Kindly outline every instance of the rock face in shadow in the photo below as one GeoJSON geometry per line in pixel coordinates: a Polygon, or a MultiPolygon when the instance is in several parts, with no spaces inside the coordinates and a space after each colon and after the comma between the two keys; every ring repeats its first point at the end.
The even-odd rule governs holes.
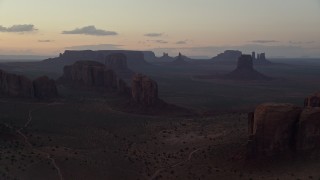
{"type": "Polygon", "coordinates": [[[294,137],[296,131],[295,126],[299,119],[300,114],[302,110],[300,107],[290,104],[285,104],[267,103],[258,106],[255,110],[253,120],[249,127],[252,131],[250,132],[249,145],[250,153],[255,156],[270,156],[284,152],[294,149],[295,141],[294,137]]]}
{"type": "Polygon", "coordinates": [[[120,79],[119,78],[117,86],[118,90],[119,93],[123,95],[130,96],[131,96],[131,89],[124,80],[120,79]]]}
{"type": "Polygon", "coordinates": [[[317,108],[305,108],[301,114],[300,119],[298,124],[297,139],[297,145],[296,147],[297,151],[303,152],[307,152],[311,150],[320,149],[320,107],[315,107],[317,108]]]}
{"type": "Polygon", "coordinates": [[[131,90],[132,88],[132,97],[133,101],[144,106],[149,107],[156,106],[159,102],[160,101],[158,97],[158,87],[157,83],[148,77],[144,75],[140,74],[135,74],[132,79],[132,85],[131,90]]]}
{"type": "Polygon", "coordinates": [[[20,97],[25,98],[23,97],[32,98],[34,97],[34,93],[32,81],[30,80],[26,77],[25,76],[8,73],[4,71],[0,70],[0,95],[3,97],[20,97]]]}
{"type": "Polygon", "coordinates": [[[65,66],[63,75],[59,81],[63,84],[79,88],[83,87],[88,88],[99,89],[104,90],[109,89],[113,89],[123,94],[129,94],[132,100],[135,104],[144,106],[148,107],[152,107],[158,105],[161,101],[158,97],[158,87],[156,82],[144,75],[140,74],[135,74],[132,78],[131,88],[127,86],[126,82],[122,79],[118,78],[114,71],[105,67],[105,65],[98,62],[92,61],[79,61],[74,64],[70,66],[65,66]]]}
{"type": "Polygon", "coordinates": [[[5,97],[27,98],[52,99],[50,98],[53,98],[58,97],[58,93],[56,85],[54,80],[50,79],[46,76],[40,77],[33,81],[30,80],[26,77],[25,76],[8,73],[4,71],[0,70],[0,96],[5,97]]]}
{"type": "Polygon", "coordinates": [[[304,107],[320,107],[320,93],[318,92],[305,98],[304,105],[304,107]]]}
{"type": "Polygon", "coordinates": [[[115,53],[107,56],[105,62],[106,67],[115,71],[119,77],[124,78],[129,78],[134,74],[133,71],[130,70],[127,65],[127,60],[126,56],[122,53],[115,53]]]}
{"type": "Polygon", "coordinates": [[[178,57],[174,58],[176,59],[174,60],[169,64],[176,66],[181,66],[189,64],[188,63],[182,55],[183,54],[179,53],[178,57]]]}
{"type": "Polygon", "coordinates": [[[33,81],[34,95],[36,98],[43,99],[49,99],[58,97],[58,92],[55,81],[51,79],[50,80],[47,76],[43,76],[38,78],[33,81]]]}
{"type": "Polygon", "coordinates": [[[113,53],[115,54],[111,54],[106,57],[105,65],[109,68],[112,69],[116,70],[118,69],[123,70],[121,69],[125,69],[129,68],[127,66],[127,60],[125,55],[121,53],[113,53]]]}
{"type": "Polygon", "coordinates": [[[248,157],[265,157],[277,155],[292,154],[299,155],[317,152],[318,154],[320,150],[320,107],[307,107],[303,108],[290,104],[266,103],[258,106],[253,114],[249,112],[248,119],[249,129],[248,152],[248,157]]]}
{"type": "Polygon", "coordinates": [[[228,50],[224,51],[225,52],[219,54],[215,57],[213,57],[210,61],[212,62],[225,64],[229,64],[237,62],[238,58],[242,55],[242,52],[237,50],[228,50]]]}
{"type": "Polygon", "coordinates": [[[129,67],[144,66],[149,64],[145,61],[143,52],[141,51],[118,50],[101,50],[97,51],[87,50],[66,50],[65,52],[58,57],[54,58],[47,59],[41,62],[41,65],[46,66],[48,66],[61,69],[65,66],[67,65],[71,65],[78,61],[87,61],[87,60],[99,62],[104,64],[107,56],[111,55],[116,53],[116,54],[120,53],[125,55],[127,59],[127,63],[129,67]]]}
{"type": "Polygon", "coordinates": [[[65,84],[77,87],[96,88],[117,88],[117,83],[118,79],[114,71],[110,69],[106,69],[105,65],[101,63],[93,61],[79,61],[69,66],[65,66],[63,72],[64,72],[62,77],[59,81],[65,84]]]}
{"type": "Polygon", "coordinates": [[[131,94],[131,100],[127,107],[126,106],[126,111],[137,113],[148,114],[152,114],[152,115],[156,114],[161,115],[171,114],[169,115],[178,114],[189,114],[187,115],[193,114],[193,112],[185,108],[176,106],[172,104],[167,103],[158,97],[158,87],[157,82],[144,75],[140,74],[135,74],[132,79],[131,94]]]}
{"type": "Polygon", "coordinates": [[[252,80],[270,80],[271,78],[264,75],[257,71],[253,68],[253,63],[251,55],[241,55],[238,60],[236,69],[223,77],[226,79],[239,80],[245,80],[243,81],[252,80]]]}

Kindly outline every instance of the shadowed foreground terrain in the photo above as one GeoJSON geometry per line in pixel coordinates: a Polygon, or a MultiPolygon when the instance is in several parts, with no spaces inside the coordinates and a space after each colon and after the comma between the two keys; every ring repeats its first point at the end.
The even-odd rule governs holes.
{"type": "Polygon", "coordinates": [[[305,179],[320,178],[320,173],[314,170],[320,167],[316,157],[310,160],[296,159],[285,161],[261,160],[258,164],[245,160],[245,155],[247,139],[247,113],[237,113],[222,114],[210,117],[155,117],[122,113],[112,108],[113,101],[118,101],[110,96],[103,100],[94,98],[79,100],[59,101],[48,103],[43,103],[23,101],[18,102],[2,100],[0,104],[1,126],[6,130],[1,133],[1,147],[0,172],[2,179],[138,179],[257,179],[305,179]]]}
{"type": "MultiPolygon", "coordinates": [[[[30,179],[34,180],[53,179],[160,179],[315,179],[320,179],[319,171],[320,165],[318,156],[304,158],[300,157],[272,158],[255,161],[246,159],[248,132],[248,117],[247,113],[253,111],[258,104],[265,102],[282,102],[302,105],[306,96],[320,89],[320,85],[315,77],[319,76],[319,63],[287,64],[289,60],[275,65],[254,67],[260,72],[275,79],[268,81],[241,81],[214,79],[199,79],[194,77],[200,75],[225,74],[234,69],[235,65],[198,64],[191,66],[170,66],[157,63],[152,65],[132,67],[133,71],[148,75],[158,83],[160,98],[169,103],[190,109],[193,113],[173,113],[152,115],[135,114],[127,106],[123,106],[124,97],[116,95],[115,92],[101,93],[72,90],[58,86],[60,97],[49,101],[40,101],[32,99],[0,98],[0,154],[0,179],[30,179]]],[[[12,66],[9,71],[25,75],[30,78],[40,75],[45,75],[56,79],[62,75],[58,73],[43,73],[36,70],[19,72],[12,66]]]]}

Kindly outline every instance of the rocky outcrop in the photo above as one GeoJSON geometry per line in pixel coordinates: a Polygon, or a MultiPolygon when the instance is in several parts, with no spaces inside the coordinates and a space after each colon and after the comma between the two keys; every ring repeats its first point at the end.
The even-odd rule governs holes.
{"type": "Polygon", "coordinates": [[[132,88],[131,86],[132,92],[132,97],[133,101],[144,106],[151,107],[157,105],[158,101],[159,103],[158,92],[158,87],[157,83],[148,77],[144,75],[140,74],[135,74],[132,79],[132,88]]]}
{"type": "Polygon", "coordinates": [[[242,55],[242,52],[237,50],[227,50],[222,53],[218,54],[217,56],[212,58],[211,61],[212,62],[225,64],[229,64],[237,62],[238,58],[242,55]]]}
{"type": "Polygon", "coordinates": [[[33,81],[34,95],[36,98],[43,99],[54,98],[58,97],[58,92],[55,81],[51,79],[50,80],[47,76],[43,76],[38,78],[33,81]]]}
{"type": "Polygon", "coordinates": [[[122,53],[115,53],[107,56],[105,62],[106,67],[111,69],[115,71],[119,77],[124,78],[129,78],[134,74],[133,71],[130,70],[127,65],[127,60],[126,56],[122,53]]]}
{"type": "Polygon", "coordinates": [[[26,77],[25,76],[8,73],[4,71],[0,70],[0,95],[3,97],[25,97],[32,98],[34,97],[34,93],[32,81],[30,80],[26,77]]]}
{"type": "Polygon", "coordinates": [[[127,65],[127,60],[125,55],[121,53],[113,53],[115,54],[111,54],[106,57],[105,64],[107,67],[115,70],[119,69],[120,70],[126,69],[128,68],[127,65]]]}
{"type": "Polygon", "coordinates": [[[253,68],[253,63],[251,55],[241,55],[238,60],[236,69],[223,77],[226,79],[239,80],[246,80],[244,81],[251,80],[270,80],[271,78],[264,75],[257,71],[253,68]]]}
{"type": "Polygon", "coordinates": [[[61,70],[64,66],[73,64],[78,61],[88,61],[86,60],[96,61],[104,64],[105,62],[106,57],[112,54],[116,54],[120,53],[125,55],[127,59],[128,66],[131,67],[147,65],[149,64],[145,61],[143,52],[141,51],[118,50],[101,50],[97,51],[87,50],[67,50],[62,54],[60,54],[60,56],[56,58],[52,58],[45,60],[41,62],[44,67],[46,65],[51,66],[55,66],[55,68],[61,67],[61,70]]]}
{"type": "Polygon", "coordinates": [[[131,96],[131,89],[124,80],[120,79],[119,78],[117,86],[118,90],[119,93],[123,95],[130,96],[131,96]]]}
{"type": "Polygon", "coordinates": [[[252,59],[250,55],[243,55],[239,57],[237,64],[237,69],[242,70],[253,70],[253,63],[252,59]]]}
{"type": "Polygon", "coordinates": [[[253,114],[249,113],[248,118],[248,128],[249,132],[248,149],[248,157],[265,157],[284,154],[304,154],[312,152],[320,152],[320,107],[307,107],[303,108],[290,104],[267,103],[258,106],[253,114]]]}
{"type": "Polygon", "coordinates": [[[252,52],[253,64],[256,65],[273,65],[273,63],[266,58],[266,54],[264,53],[257,53],[257,57],[255,53],[256,52],[252,52]]]}
{"type": "Polygon", "coordinates": [[[304,106],[307,107],[320,107],[320,93],[318,92],[314,94],[309,96],[306,98],[305,97],[304,106]]]}
{"type": "Polygon", "coordinates": [[[54,80],[52,80],[45,76],[37,78],[36,80],[32,81],[30,80],[26,77],[25,76],[8,73],[4,71],[0,70],[0,96],[5,97],[29,98],[33,98],[46,99],[58,97],[58,93],[56,85],[54,80]]]}
{"type": "Polygon", "coordinates": [[[155,53],[151,51],[143,51],[144,57],[144,59],[148,62],[156,62],[158,59],[158,57],[156,57],[155,53]]]}
{"type": "Polygon", "coordinates": [[[315,107],[317,108],[305,108],[301,114],[300,119],[298,123],[297,138],[297,143],[296,147],[297,151],[302,152],[306,152],[314,150],[319,150],[320,148],[320,107],[315,107]]]}
{"type": "Polygon", "coordinates": [[[182,55],[183,54],[179,53],[178,57],[176,57],[174,61],[171,62],[171,65],[177,66],[181,66],[189,64],[188,63],[182,55]]]}
{"type": "Polygon", "coordinates": [[[62,78],[61,77],[59,81],[60,81],[65,84],[78,87],[97,88],[116,88],[117,86],[117,77],[114,71],[109,69],[106,69],[105,65],[101,63],[93,61],[78,61],[72,65],[64,67],[64,72],[62,78]]]}
{"type": "Polygon", "coordinates": [[[285,104],[267,103],[258,106],[254,113],[254,119],[250,125],[249,124],[249,129],[251,129],[249,143],[249,147],[252,155],[264,155],[268,156],[277,154],[283,152],[289,151],[294,148],[295,126],[299,119],[300,114],[302,110],[300,107],[290,104],[285,104]]]}
{"type": "Polygon", "coordinates": [[[64,67],[64,71],[63,75],[59,80],[59,82],[66,86],[83,89],[84,90],[93,90],[102,92],[106,91],[110,91],[110,90],[119,92],[120,94],[124,94],[130,96],[131,92],[125,81],[118,77],[114,70],[106,68],[104,64],[98,62],[92,61],[78,61],[72,65],[64,67]]]}

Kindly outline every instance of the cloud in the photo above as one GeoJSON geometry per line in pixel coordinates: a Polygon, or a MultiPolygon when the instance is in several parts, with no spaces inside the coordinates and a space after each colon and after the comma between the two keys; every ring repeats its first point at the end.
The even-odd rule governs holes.
{"type": "Polygon", "coordinates": [[[38,42],[42,43],[46,43],[53,42],[53,40],[38,40],[38,42]]]}
{"type": "Polygon", "coordinates": [[[154,42],[162,44],[167,44],[168,42],[169,41],[159,40],[155,40],[152,42],[154,42]]]}
{"type": "Polygon", "coordinates": [[[144,36],[151,37],[159,37],[163,36],[163,33],[146,33],[148,34],[144,34],[144,36]]]}
{"type": "Polygon", "coordinates": [[[272,40],[253,40],[255,41],[251,41],[249,42],[262,44],[273,43],[277,43],[280,41],[272,40]]]}
{"type": "Polygon", "coordinates": [[[177,41],[176,44],[187,44],[187,41],[177,41]]]}
{"type": "Polygon", "coordinates": [[[92,26],[81,27],[83,28],[77,28],[73,30],[67,31],[63,31],[62,34],[81,34],[85,35],[100,36],[111,36],[118,35],[118,33],[113,31],[109,31],[100,29],[98,29],[94,26],[90,25],[92,26]]]}
{"type": "Polygon", "coordinates": [[[289,44],[294,44],[296,45],[299,44],[297,45],[302,44],[313,44],[317,42],[313,41],[289,41],[289,44]]]}
{"type": "Polygon", "coordinates": [[[162,44],[167,44],[168,42],[169,41],[159,40],[155,40],[154,42],[162,44]]]}
{"type": "Polygon", "coordinates": [[[38,29],[37,30],[33,24],[17,24],[19,25],[14,25],[10,27],[5,27],[0,25],[0,32],[9,32],[16,33],[31,32],[37,31],[38,29]]]}
{"type": "Polygon", "coordinates": [[[122,50],[121,46],[123,45],[111,44],[97,44],[95,45],[83,45],[67,47],[64,49],[73,50],[122,50]]]}
{"type": "MultiPolygon", "coordinates": [[[[170,43],[168,41],[162,40],[146,40],[147,44],[148,42],[151,43],[149,42],[153,43],[164,44],[170,43]]],[[[144,41],[144,43],[145,43],[145,42],[144,41]]]]}

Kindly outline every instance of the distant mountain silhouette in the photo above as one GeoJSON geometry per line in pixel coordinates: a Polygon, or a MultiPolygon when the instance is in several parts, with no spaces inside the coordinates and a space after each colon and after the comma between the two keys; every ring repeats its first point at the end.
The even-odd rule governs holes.
{"type": "Polygon", "coordinates": [[[170,64],[175,66],[179,66],[186,65],[189,63],[185,60],[190,58],[187,58],[189,57],[184,56],[180,53],[179,54],[170,64]]]}
{"type": "Polygon", "coordinates": [[[60,56],[55,58],[51,58],[43,61],[43,62],[52,63],[60,63],[65,65],[69,65],[75,63],[76,61],[89,60],[105,63],[104,62],[105,59],[108,55],[116,53],[120,53],[124,54],[127,58],[128,64],[130,66],[145,65],[149,64],[144,60],[144,55],[141,51],[137,51],[117,50],[101,50],[97,51],[87,50],[79,51],[67,50],[62,54],[60,54],[60,56]]]}
{"type": "Polygon", "coordinates": [[[241,55],[238,60],[237,66],[235,70],[224,76],[225,79],[242,80],[270,80],[271,78],[266,76],[261,73],[257,71],[253,68],[253,61],[251,55],[241,55]]]}
{"type": "MultiPolygon", "coordinates": [[[[237,63],[238,59],[242,54],[242,52],[238,50],[227,50],[222,53],[221,53],[214,57],[210,60],[208,61],[212,63],[227,64],[233,64],[237,63]]],[[[260,53],[262,54],[258,54],[258,58],[254,57],[252,60],[254,65],[269,65],[273,64],[273,63],[266,59],[266,54],[264,53],[260,53]]],[[[254,51],[253,54],[255,56],[255,53],[254,51]]]]}
{"type": "Polygon", "coordinates": [[[228,50],[224,51],[225,52],[219,54],[211,59],[210,62],[219,63],[229,64],[232,63],[236,63],[238,59],[242,54],[242,52],[237,50],[228,50]]]}

